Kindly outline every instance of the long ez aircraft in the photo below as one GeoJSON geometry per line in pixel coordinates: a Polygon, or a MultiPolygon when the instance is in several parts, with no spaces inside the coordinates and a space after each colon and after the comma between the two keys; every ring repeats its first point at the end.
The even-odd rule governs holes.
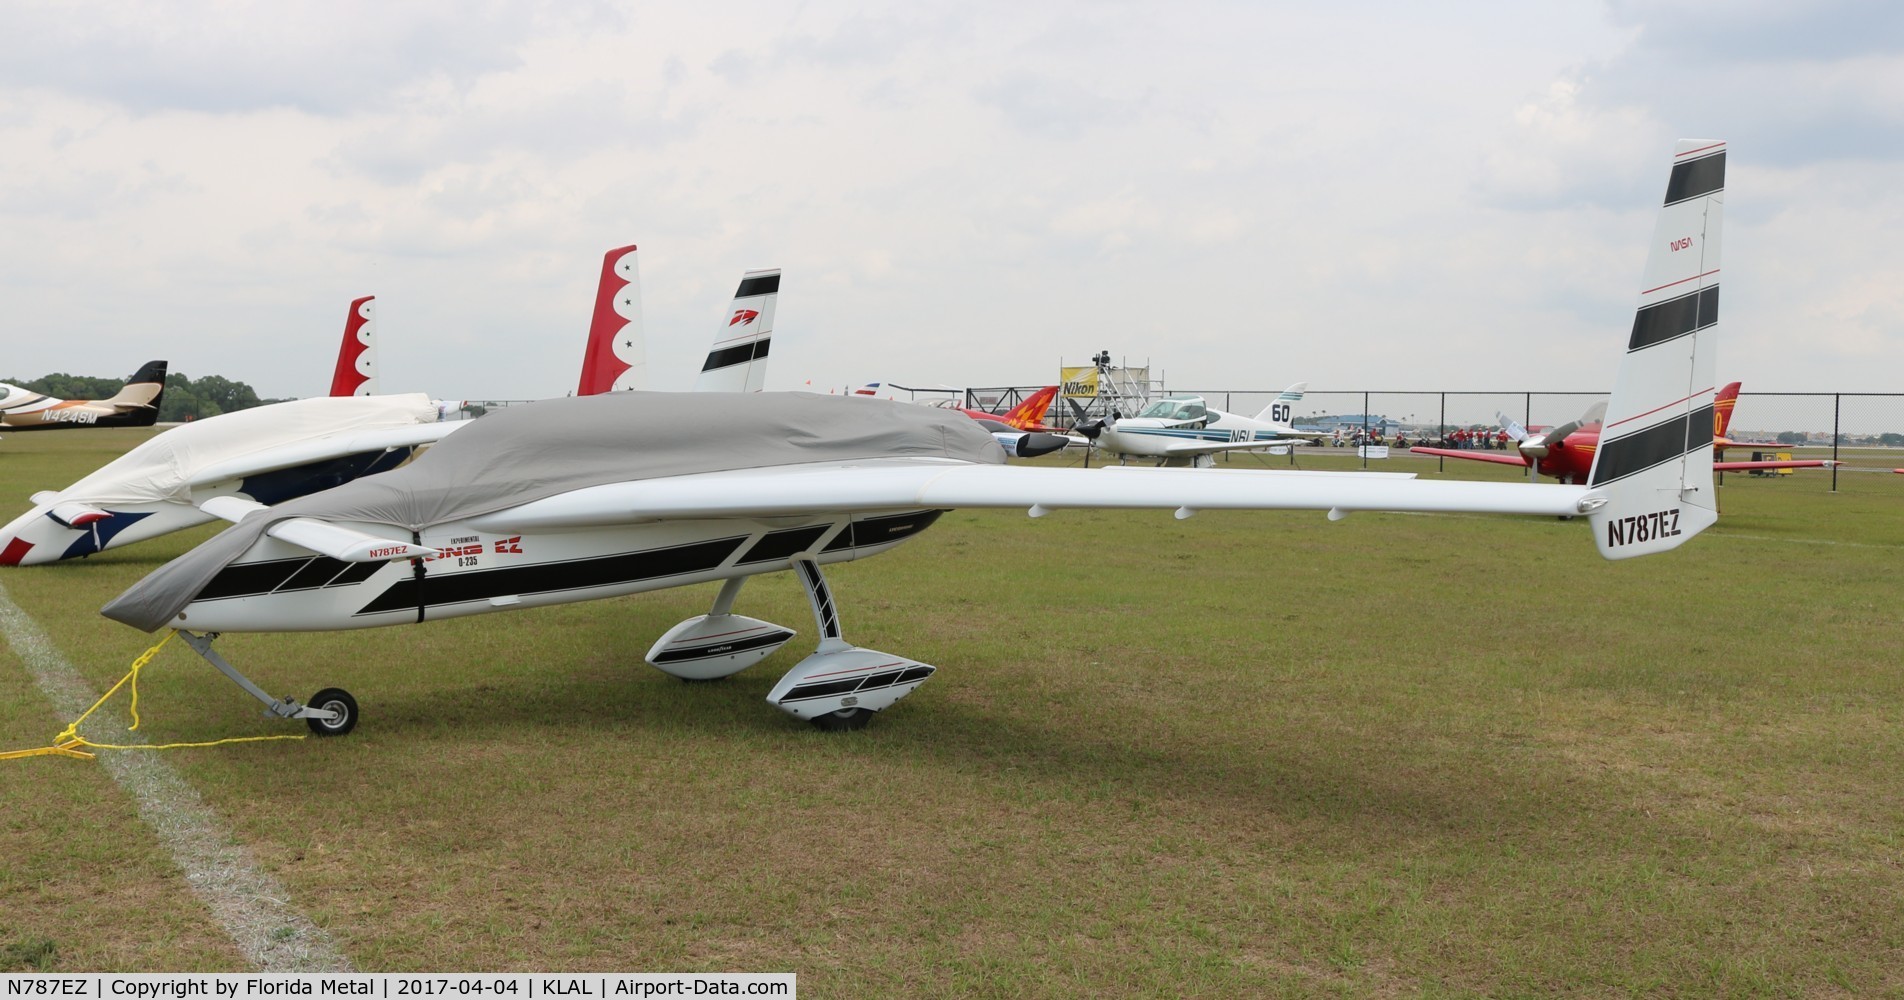
{"type": "Polygon", "coordinates": [[[712,609],[665,632],[647,651],[647,662],[679,678],[710,679],[744,670],[787,643],[792,629],[732,613],[747,577],[792,570],[806,589],[820,642],[768,692],[770,704],[826,729],[856,729],[934,676],[934,665],[848,643],[821,566],[884,553],[929,527],[946,508],[1019,508],[1036,517],[1067,508],[1161,508],[1186,518],[1201,509],[1316,509],[1336,520],[1358,510],[1584,515],[1602,556],[1617,559],[1672,550],[1716,521],[1712,446],[1717,302],[1725,147],[1717,141],[1680,141],[1650,247],[1634,325],[1620,346],[1617,376],[1592,469],[1584,485],[1419,481],[1407,475],[1189,469],[1067,469],[1008,467],[995,440],[966,416],[925,407],[798,393],[616,393],[543,402],[486,416],[402,468],[270,508],[230,496],[203,505],[235,525],[151,574],[102,608],[103,615],[147,632],[169,628],[279,717],[301,718],[321,736],[348,733],[359,719],[357,701],[339,688],[321,689],[308,704],[266,695],[212,648],[218,633],[338,630],[403,625],[722,581],[712,609]]]}

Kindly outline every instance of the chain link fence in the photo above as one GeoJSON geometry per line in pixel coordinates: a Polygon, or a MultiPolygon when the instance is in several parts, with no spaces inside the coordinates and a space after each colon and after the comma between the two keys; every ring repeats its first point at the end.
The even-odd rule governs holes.
{"type": "MultiPolygon", "coordinates": [[[[1727,450],[1726,459],[1781,458],[1835,460],[1836,468],[1727,474],[1775,477],[1798,489],[1889,493],[1904,497],[1904,459],[1904,393],[1740,393],[1725,436],[1748,445],[1727,450]]],[[[1607,392],[1455,392],[1308,391],[1294,409],[1296,427],[1338,432],[1345,448],[1361,440],[1454,445],[1455,432],[1464,430],[1466,443],[1512,447],[1499,439],[1504,417],[1527,427],[1551,426],[1589,417],[1591,408],[1607,399],[1607,392]]],[[[1280,390],[1172,390],[1172,395],[1201,395],[1212,408],[1253,417],[1266,408],[1280,390]]],[[[1391,448],[1389,460],[1398,471],[1445,467],[1448,463],[1391,448]]]]}
{"type": "MultiPolygon", "coordinates": [[[[1775,477],[1798,489],[1889,493],[1904,497],[1904,459],[1904,393],[1741,393],[1725,435],[1749,445],[1728,450],[1726,459],[1746,461],[1755,457],[1834,460],[1840,464],[1832,469],[1730,474],[1775,477]]],[[[1332,436],[1323,448],[1339,443],[1345,450],[1364,440],[1391,445],[1388,459],[1362,459],[1360,464],[1403,471],[1446,470],[1447,460],[1409,455],[1395,443],[1453,445],[1455,431],[1466,431],[1466,442],[1503,450],[1512,446],[1500,437],[1503,416],[1526,427],[1551,426],[1582,419],[1608,392],[1462,392],[1309,391],[1293,409],[1296,427],[1329,431],[1332,436]]],[[[1174,391],[1174,395],[1201,395],[1212,408],[1256,418],[1274,401],[1281,389],[1174,391]]],[[[1003,413],[1044,386],[1010,386],[965,390],[965,407],[1003,413]]],[[[470,400],[462,411],[465,418],[530,400],[470,400]]],[[[1046,415],[1051,424],[1068,427],[1074,410],[1060,400],[1046,415]]]]}

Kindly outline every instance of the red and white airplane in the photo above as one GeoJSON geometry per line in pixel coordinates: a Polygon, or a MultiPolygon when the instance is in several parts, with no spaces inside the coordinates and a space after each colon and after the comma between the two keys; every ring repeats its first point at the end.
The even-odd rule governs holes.
{"type": "MultiPolygon", "coordinates": [[[[978,422],[1011,457],[1030,458],[1057,452],[1072,444],[1086,444],[1085,439],[1071,437],[1063,429],[1045,426],[1042,421],[1058,391],[1058,386],[1049,386],[1028,397],[1003,415],[956,405],[966,395],[964,390],[934,388],[929,391],[955,393],[959,395],[928,401],[921,405],[963,414],[978,422]]],[[[898,401],[890,390],[907,388],[872,381],[854,390],[849,396],[864,399],[884,399],[898,401]]]]}
{"type": "Polygon", "coordinates": [[[1620,347],[1607,418],[1585,485],[1428,481],[1405,475],[1256,470],[1009,468],[995,441],[967,418],[929,408],[798,393],[679,394],[621,393],[549,401],[492,413],[401,469],[269,508],[234,498],[206,505],[234,526],[148,575],[104,607],[101,614],[146,632],[169,629],[279,717],[303,719],[320,736],[348,733],[359,720],[357,701],[339,688],[322,689],[307,703],[270,697],[212,649],[218,633],[342,630],[389,626],[606,598],[691,584],[723,582],[711,609],[668,630],[648,650],[646,661],[677,677],[712,680],[758,663],[794,636],[792,629],[731,613],[747,577],[792,570],[807,591],[820,642],[770,689],[769,704],[826,729],[858,728],[936,674],[932,665],[848,643],[821,566],[885,553],[929,527],[946,508],[1018,508],[1035,517],[1068,508],[1163,509],[1185,518],[1202,509],[1319,509],[1335,520],[1357,511],[1477,512],[1585,516],[1600,554],[1614,560],[1667,551],[1717,522],[1712,443],[1716,316],[1681,324],[1675,302],[1717,290],[1725,156],[1723,142],[1680,141],[1646,265],[1633,338],[1620,347]]]}
{"type": "MultiPolygon", "coordinates": [[[[1502,414],[1502,425],[1518,447],[1513,451],[1466,450],[1415,446],[1410,453],[1516,466],[1529,469],[1530,475],[1547,475],[1568,484],[1586,482],[1603,432],[1598,406],[1579,419],[1556,427],[1530,432],[1502,414]]],[[[1714,398],[1712,444],[1716,459],[1722,459],[1726,448],[1774,450],[1786,447],[1775,443],[1734,441],[1724,436],[1742,383],[1729,383],[1714,398]]],[[[1731,461],[1715,460],[1714,469],[1718,472],[1829,467],[1830,460],[1775,460],[1731,461]]],[[[1716,310],[1716,295],[1709,304],[1716,310]]]]}
{"type": "Polygon", "coordinates": [[[1017,430],[1060,434],[1065,433],[1065,429],[1046,425],[1044,419],[1057,396],[1059,385],[1045,387],[1026,397],[1018,404],[1003,414],[951,405],[943,406],[979,420],[1000,423],[1017,430]]]}

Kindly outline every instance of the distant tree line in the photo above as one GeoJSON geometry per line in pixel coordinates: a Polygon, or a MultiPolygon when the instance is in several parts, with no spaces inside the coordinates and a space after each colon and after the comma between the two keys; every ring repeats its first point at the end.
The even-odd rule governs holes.
{"type": "MultiPolygon", "coordinates": [[[[260,398],[254,389],[246,383],[212,375],[194,379],[181,373],[171,372],[168,376],[158,418],[162,423],[197,419],[285,400],[272,398],[260,398]]],[[[114,396],[125,384],[125,378],[103,378],[56,373],[36,379],[4,380],[27,389],[64,399],[100,400],[114,396]]]]}

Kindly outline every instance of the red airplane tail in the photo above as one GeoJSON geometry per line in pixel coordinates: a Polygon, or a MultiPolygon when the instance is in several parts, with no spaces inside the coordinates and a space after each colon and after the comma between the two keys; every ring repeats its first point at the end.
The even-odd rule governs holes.
{"type": "Polygon", "coordinates": [[[1728,437],[1728,430],[1741,386],[1740,382],[1735,381],[1723,387],[1715,396],[1714,404],[1715,422],[1715,437],[1722,439],[1728,437]]]}
{"type": "Polygon", "coordinates": [[[353,300],[350,304],[340,350],[335,367],[329,396],[371,395],[377,393],[375,348],[374,296],[366,296],[353,300]]]}
{"type": "Polygon", "coordinates": [[[645,384],[645,343],[642,330],[642,314],[636,245],[608,250],[604,257],[582,370],[576,394],[585,396],[620,390],[643,388],[645,384]]]}
{"type": "Polygon", "coordinates": [[[1007,425],[1020,430],[1033,431],[1044,429],[1044,418],[1056,397],[1059,387],[1053,385],[1044,388],[1030,396],[1004,415],[1002,419],[1007,425]]]}

